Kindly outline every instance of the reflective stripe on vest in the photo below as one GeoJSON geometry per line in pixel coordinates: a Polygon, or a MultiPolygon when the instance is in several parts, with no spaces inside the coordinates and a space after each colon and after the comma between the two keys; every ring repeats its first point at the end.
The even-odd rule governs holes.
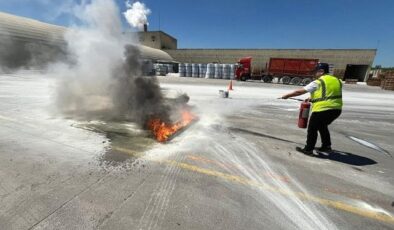
{"type": "Polygon", "coordinates": [[[319,89],[312,93],[311,94],[311,102],[313,103],[312,108],[312,112],[316,112],[323,111],[331,109],[342,109],[342,82],[338,78],[329,75],[325,75],[317,80],[320,86],[319,89]],[[326,84],[330,84],[328,88],[326,84]],[[337,85],[335,80],[339,83],[337,85]]]}
{"type": "MultiPolygon", "coordinates": [[[[313,103],[314,102],[324,101],[332,99],[338,99],[342,98],[342,95],[332,96],[327,97],[326,94],[326,86],[325,82],[321,79],[317,79],[321,84],[320,83],[322,90],[322,97],[320,98],[313,99],[309,100],[313,103]]],[[[338,78],[338,81],[340,86],[340,90],[342,93],[342,83],[338,78]]]]}

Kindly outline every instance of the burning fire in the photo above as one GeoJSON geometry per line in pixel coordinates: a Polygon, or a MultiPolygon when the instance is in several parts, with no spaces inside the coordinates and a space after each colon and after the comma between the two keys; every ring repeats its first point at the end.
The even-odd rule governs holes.
{"type": "Polygon", "coordinates": [[[164,142],[168,140],[168,138],[175,134],[176,132],[190,124],[196,117],[191,113],[188,111],[182,111],[181,118],[181,120],[173,124],[166,123],[164,122],[159,118],[155,118],[148,121],[147,126],[149,130],[151,130],[157,141],[162,142],[164,142]]]}

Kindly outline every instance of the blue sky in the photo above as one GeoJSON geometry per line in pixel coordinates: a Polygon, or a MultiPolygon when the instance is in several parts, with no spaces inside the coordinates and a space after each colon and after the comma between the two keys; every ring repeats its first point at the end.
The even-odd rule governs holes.
{"type": "MultiPolygon", "coordinates": [[[[225,0],[144,0],[146,5],[153,13],[149,16],[150,30],[162,30],[177,38],[179,48],[379,48],[374,64],[379,64],[386,67],[394,65],[394,0],[333,0],[329,1],[317,0],[247,0],[241,1],[225,0]]],[[[82,0],[0,0],[0,11],[37,19],[45,22],[67,26],[72,22],[68,14],[61,12],[64,5],[71,5],[82,0]]],[[[126,10],[124,0],[116,0],[122,12],[126,10]]],[[[124,23],[125,29],[128,24],[124,23]]]]}

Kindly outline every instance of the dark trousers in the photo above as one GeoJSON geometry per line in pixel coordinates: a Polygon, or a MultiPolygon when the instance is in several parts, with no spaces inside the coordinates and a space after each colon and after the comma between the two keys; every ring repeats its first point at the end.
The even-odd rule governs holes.
{"type": "Polygon", "coordinates": [[[320,112],[313,112],[311,115],[309,122],[307,134],[307,139],[305,149],[308,150],[313,150],[316,144],[319,131],[320,135],[322,143],[322,147],[331,147],[331,143],[330,134],[328,129],[328,125],[329,125],[336,119],[340,116],[341,112],[341,110],[335,109],[331,110],[328,110],[320,112]]]}

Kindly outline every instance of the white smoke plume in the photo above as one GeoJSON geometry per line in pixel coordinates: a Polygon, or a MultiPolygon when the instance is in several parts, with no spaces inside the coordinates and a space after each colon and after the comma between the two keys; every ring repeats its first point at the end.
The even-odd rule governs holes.
{"type": "Polygon", "coordinates": [[[149,25],[147,17],[151,12],[151,10],[146,7],[145,4],[141,3],[142,2],[137,1],[132,4],[128,0],[126,3],[127,8],[128,8],[126,12],[123,13],[126,18],[128,23],[133,27],[140,29],[140,30],[143,29],[144,25],[145,24],[149,25]]]}
{"type": "Polygon", "coordinates": [[[122,31],[119,10],[113,0],[94,0],[90,3],[80,5],[75,8],[75,15],[83,25],[70,29],[65,36],[68,52],[72,59],[72,64],[60,64],[52,67],[52,71],[59,79],[56,101],[57,108],[60,113],[70,118],[88,120],[96,119],[107,120],[133,120],[142,126],[151,115],[159,115],[165,120],[167,116],[167,108],[163,104],[163,98],[158,84],[155,78],[143,78],[141,71],[141,57],[139,48],[131,38],[122,35],[122,31]]]}

